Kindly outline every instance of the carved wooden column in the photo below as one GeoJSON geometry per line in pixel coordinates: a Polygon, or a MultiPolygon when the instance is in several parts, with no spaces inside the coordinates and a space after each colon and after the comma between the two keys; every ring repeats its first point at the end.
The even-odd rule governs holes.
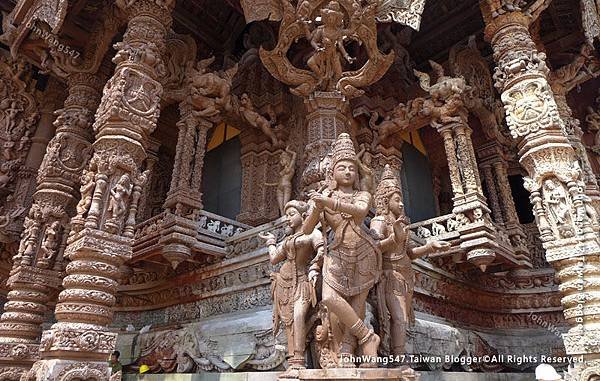
{"type": "Polygon", "coordinates": [[[473,147],[469,135],[471,130],[464,122],[455,120],[447,124],[433,123],[442,136],[447,157],[451,183],[454,195],[453,200],[454,205],[453,213],[459,213],[464,214],[473,220],[482,219],[490,212],[484,195],[483,194],[473,147]]]}
{"type": "Polygon", "coordinates": [[[507,123],[514,138],[518,140],[520,162],[529,174],[525,179],[525,186],[531,193],[531,200],[547,259],[556,269],[563,297],[562,301],[565,317],[570,326],[569,331],[563,335],[567,354],[584,356],[585,363],[576,363],[576,368],[570,376],[570,380],[587,381],[600,375],[600,328],[600,316],[597,312],[600,308],[600,294],[596,286],[600,280],[600,244],[598,234],[594,230],[594,211],[581,186],[582,173],[576,154],[563,130],[564,124],[548,81],[548,70],[545,63],[545,55],[538,51],[528,29],[533,18],[520,12],[508,12],[494,17],[483,1],[482,8],[486,25],[485,38],[491,43],[497,67],[494,77],[507,113],[507,123]]]}
{"type": "MultiPolygon", "coordinates": [[[[585,70],[585,58],[579,56],[574,62],[550,73],[549,76],[549,82],[554,95],[560,117],[564,123],[563,130],[575,152],[582,172],[582,187],[584,187],[585,193],[590,199],[597,212],[600,213],[600,188],[587,154],[586,148],[582,141],[583,132],[580,125],[580,121],[573,116],[572,110],[568,104],[567,99],[567,93],[578,84],[584,81],[578,79],[580,71],[585,70]]],[[[585,80],[589,76],[583,76],[585,80]]]]}
{"type": "Polygon", "coordinates": [[[495,221],[499,223],[504,223],[504,219],[498,196],[498,190],[494,178],[494,174],[493,170],[492,165],[488,164],[482,164],[481,167],[482,173],[483,171],[484,182],[488,192],[487,197],[490,202],[491,210],[495,221]]]}
{"type": "Polygon", "coordinates": [[[152,185],[157,175],[156,170],[156,166],[159,160],[158,154],[159,156],[160,141],[150,138],[149,146],[147,150],[146,169],[150,172],[150,176],[142,191],[138,211],[136,218],[138,223],[143,221],[151,217],[152,209],[151,204],[150,206],[148,196],[151,190],[152,185]]]}
{"type": "Polygon", "coordinates": [[[13,259],[14,263],[8,283],[10,289],[4,313],[0,318],[0,343],[4,343],[7,349],[0,360],[6,360],[21,366],[20,372],[29,368],[38,356],[38,347],[41,325],[45,320],[46,306],[50,294],[60,286],[62,269],[61,252],[68,227],[68,217],[73,215],[77,199],[82,169],[88,161],[91,149],[91,127],[93,113],[100,101],[102,82],[94,75],[78,73],[68,77],[68,96],[62,109],[56,111],[56,134],[50,142],[38,173],[37,190],[33,197],[33,204],[25,221],[25,229],[22,235],[19,250],[13,259]]]}
{"type": "Polygon", "coordinates": [[[161,233],[162,256],[175,268],[182,262],[192,258],[192,249],[196,242],[199,213],[203,207],[202,202],[201,184],[208,132],[213,126],[213,122],[208,119],[195,116],[191,105],[184,101],[180,106],[181,118],[177,125],[179,130],[174,167],[170,188],[164,206],[166,213],[162,226],[161,233]]]}
{"type": "Polygon", "coordinates": [[[452,130],[449,126],[444,126],[437,129],[442,136],[444,145],[445,151],[447,155],[447,159],[450,179],[453,193],[454,197],[464,197],[464,192],[461,179],[459,172],[459,167],[455,149],[455,143],[453,135],[452,130]]]}
{"type": "Polygon", "coordinates": [[[342,94],[334,92],[323,92],[317,91],[304,100],[307,111],[306,140],[307,144],[305,150],[305,167],[302,174],[303,188],[304,191],[318,188],[320,184],[319,182],[325,180],[325,170],[328,164],[326,157],[332,144],[340,133],[348,132],[348,121],[345,115],[344,111],[349,107],[348,102],[342,94]]]}
{"type": "Polygon", "coordinates": [[[160,111],[160,100],[163,89],[160,80],[164,72],[164,65],[161,57],[165,48],[165,38],[171,23],[171,12],[174,2],[144,0],[136,1],[118,2],[127,16],[128,24],[123,41],[114,45],[118,51],[113,60],[116,65],[115,73],[106,85],[93,127],[96,137],[93,147],[93,156],[85,172],[81,201],[77,209],[77,216],[71,220],[72,227],[64,255],[70,259],[55,310],[56,323],[42,335],[40,346],[41,360],[35,363],[27,375],[26,380],[108,380],[110,373],[106,360],[115,347],[117,334],[107,329],[112,318],[121,265],[131,256],[136,212],[142,187],[148,176],[148,172],[142,171],[149,135],[155,128],[160,111]]]}

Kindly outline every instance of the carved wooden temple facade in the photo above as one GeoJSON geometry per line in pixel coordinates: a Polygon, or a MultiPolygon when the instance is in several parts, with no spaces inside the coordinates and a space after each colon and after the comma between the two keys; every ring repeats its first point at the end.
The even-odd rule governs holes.
{"type": "Polygon", "coordinates": [[[0,380],[118,380],[106,362],[112,351],[120,350],[124,379],[144,366],[151,373],[263,373],[274,379],[334,379],[303,376],[303,368],[339,368],[346,354],[374,354],[391,361],[375,363],[381,379],[415,380],[433,371],[530,374],[539,363],[550,363],[572,381],[600,381],[600,44],[600,2],[585,0],[1,0],[0,57],[0,380]],[[324,323],[337,314],[346,333],[334,334],[324,323]],[[361,262],[370,255],[379,255],[376,270],[361,262]],[[393,266],[399,254],[409,263],[401,271],[393,266]],[[396,379],[381,369],[403,369],[396,379]],[[400,283],[402,290],[382,286],[400,283]]]}

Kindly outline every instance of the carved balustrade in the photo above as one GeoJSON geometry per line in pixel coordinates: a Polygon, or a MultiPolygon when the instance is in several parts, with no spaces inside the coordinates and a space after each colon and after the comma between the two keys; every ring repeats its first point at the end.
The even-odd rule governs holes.
{"type": "Polygon", "coordinates": [[[577,154],[568,138],[563,120],[549,81],[550,77],[545,54],[539,51],[528,28],[548,3],[537,2],[524,12],[512,10],[499,14],[493,10],[498,7],[494,1],[480,2],[486,24],[485,37],[490,42],[497,67],[494,75],[495,83],[505,107],[507,124],[517,144],[520,164],[526,169],[525,187],[531,193],[530,197],[546,258],[556,268],[565,316],[570,328],[563,336],[567,355],[583,356],[584,362],[576,364],[568,376],[568,380],[587,381],[600,375],[600,347],[598,326],[600,317],[598,313],[600,296],[596,286],[600,278],[600,243],[597,214],[593,207],[589,196],[585,194],[584,168],[579,164],[577,154]]]}
{"type": "MultiPolygon", "coordinates": [[[[443,253],[431,255],[432,258],[445,257],[452,257],[454,263],[458,263],[473,262],[470,256],[476,255],[480,252],[471,253],[472,250],[469,242],[472,238],[464,231],[471,231],[481,227],[479,222],[472,222],[463,215],[459,214],[449,214],[410,224],[410,228],[414,235],[413,239],[420,241],[437,240],[446,241],[451,243],[451,249],[443,253]]],[[[516,268],[529,268],[531,265],[528,257],[518,254],[509,237],[509,234],[502,224],[495,223],[491,223],[491,236],[494,241],[494,245],[489,247],[494,251],[494,260],[486,265],[486,270],[492,272],[503,271],[516,268]]]]}

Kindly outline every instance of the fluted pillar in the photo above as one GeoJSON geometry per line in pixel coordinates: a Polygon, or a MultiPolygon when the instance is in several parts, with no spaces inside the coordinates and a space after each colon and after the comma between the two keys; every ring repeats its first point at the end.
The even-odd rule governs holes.
{"type": "Polygon", "coordinates": [[[529,174],[525,179],[525,186],[531,193],[531,200],[548,262],[555,267],[560,284],[559,288],[563,295],[562,302],[565,318],[571,328],[563,336],[567,354],[575,356],[583,356],[585,363],[576,363],[575,369],[569,376],[571,380],[587,381],[600,375],[600,296],[597,286],[600,282],[600,244],[594,220],[595,213],[580,184],[583,180],[576,153],[565,134],[564,124],[548,81],[548,69],[545,63],[545,55],[538,51],[528,29],[532,20],[531,16],[515,11],[493,16],[487,2],[481,2],[486,24],[485,36],[492,46],[497,67],[494,77],[506,110],[507,123],[513,137],[518,141],[519,161],[529,174]]]}
{"type": "MultiPolygon", "coordinates": [[[[5,305],[5,311],[0,318],[0,346],[4,349],[0,355],[0,365],[9,364],[15,368],[10,372],[18,379],[17,374],[27,370],[38,357],[38,350],[41,328],[47,310],[46,305],[51,294],[60,286],[62,270],[62,251],[68,230],[69,217],[74,214],[79,191],[81,173],[90,156],[91,150],[91,134],[92,116],[100,101],[102,82],[94,75],[78,73],[70,75],[68,79],[68,95],[63,108],[54,112],[57,116],[54,122],[57,132],[49,143],[38,173],[37,182],[37,189],[33,197],[33,204],[27,217],[18,252],[13,259],[13,266],[7,284],[9,288],[8,301],[5,305]]],[[[34,156],[27,161],[34,164],[37,160],[34,156]]],[[[36,145],[45,138],[40,136],[36,145]]],[[[0,373],[0,378],[5,377],[4,373],[0,373]]]]}
{"type": "Polygon", "coordinates": [[[160,100],[163,90],[160,80],[164,74],[165,67],[161,57],[165,49],[165,37],[172,23],[171,13],[174,1],[135,0],[117,3],[127,16],[128,22],[123,41],[114,45],[118,51],[112,61],[116,64],[115,72],[106,85],[93,127],[95,134],[92,158],[85,172],[81,201],[77,209],[77,216],[71,220],[71,231],[64,254],[72,261],[66,267],[66,275],[62,284],[64,289],[59,295],[55,311],[57,323],[43,333],[40,348],[41,360],[35,363],[27,376],[27,380],[108,380],[110,373],[106,360],[115,347],[116,335],[107,328],[112,319],[121,265],[131,257],[135,216],[142,188],[148,177],[148,172],[143,170],[149,136],[155,128],[160,111],[160,100]]]}

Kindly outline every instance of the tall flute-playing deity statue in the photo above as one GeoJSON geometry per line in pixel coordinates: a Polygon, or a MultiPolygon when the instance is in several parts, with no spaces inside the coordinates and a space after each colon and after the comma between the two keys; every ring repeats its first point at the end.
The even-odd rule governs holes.
{"type": "MultiPolygon", "coordinates": [[[[342,133],[333,145],[332,160],[328,175],[328,187],[320,192],[314,191],[309,193],[312,207],[302,229],[309,235],[320,221],[324,232],[331,227],[333,239],[327,243],[328,248],[323,261],[323,277],[322,302],[329,311],[333,337],[341,354],[341,366],[354,366],[349,360],[356,351],[356,343],[360,354],[367,356],[376,356],[380,338],[364,324],[366,300],[369,291],[379,279],[381,268],[381,250],[388,250],[395,245],[393,233],[387,238],[376,240],[363,223],[372,202],[372,196],[369,192],[360,190],[360,180],[358,174],[359,164],[352,141],[347,133],[342,133]]],[[[376,364],[366,362],[361,367],[377,366],[376,364]]]]}
{"type": "Polygon", "coordinates": [[[431,253],[448,250],[450,246],[449,242],[437,241],[429,241],[426,245],[419,247],[411,247],[410,242],[409,220],[404,213],[400,183],[390,167],[386,164],[375,194],[376,215],[371,222],[370,227],[379,237],[388,237],[393,231],[396,245],[383,250],[382,261],[383,271],[380,281],[377,286],[377,293],[380,321],[380,332],[386,345],[389,337],[391,344],[391,354],[398,355],[404,354],[406,331],[408,327],[414,320],[414,315],[412,307],[412,299],[414,290],[415,276],[411,264],[412,260],[431,253]]]}
{"type": "Polygon", "coordinates": [[[303,219],[310,208],[306,202],[291,200],[285,206],[285,215],[293,233],[277,246],[275,236],[271,233],[262,233],[258,236],[266,242],[269,252],[270,260],[273,265],[284,262],[278,273],[272,275],[272,280],[274,332],[278,332],[280,322],[284,323],[288,342],[288,351],[290,355],[288,373],[296,371],[305,367],[305,352],[307,328],[306,318],[310,307],[316,305],[316,297],[315,284],[319,271],[319,259],[323,256],[324,246],[322,234],[317,230],[313,229],[307,235],[302,232],[303,219]]]}

